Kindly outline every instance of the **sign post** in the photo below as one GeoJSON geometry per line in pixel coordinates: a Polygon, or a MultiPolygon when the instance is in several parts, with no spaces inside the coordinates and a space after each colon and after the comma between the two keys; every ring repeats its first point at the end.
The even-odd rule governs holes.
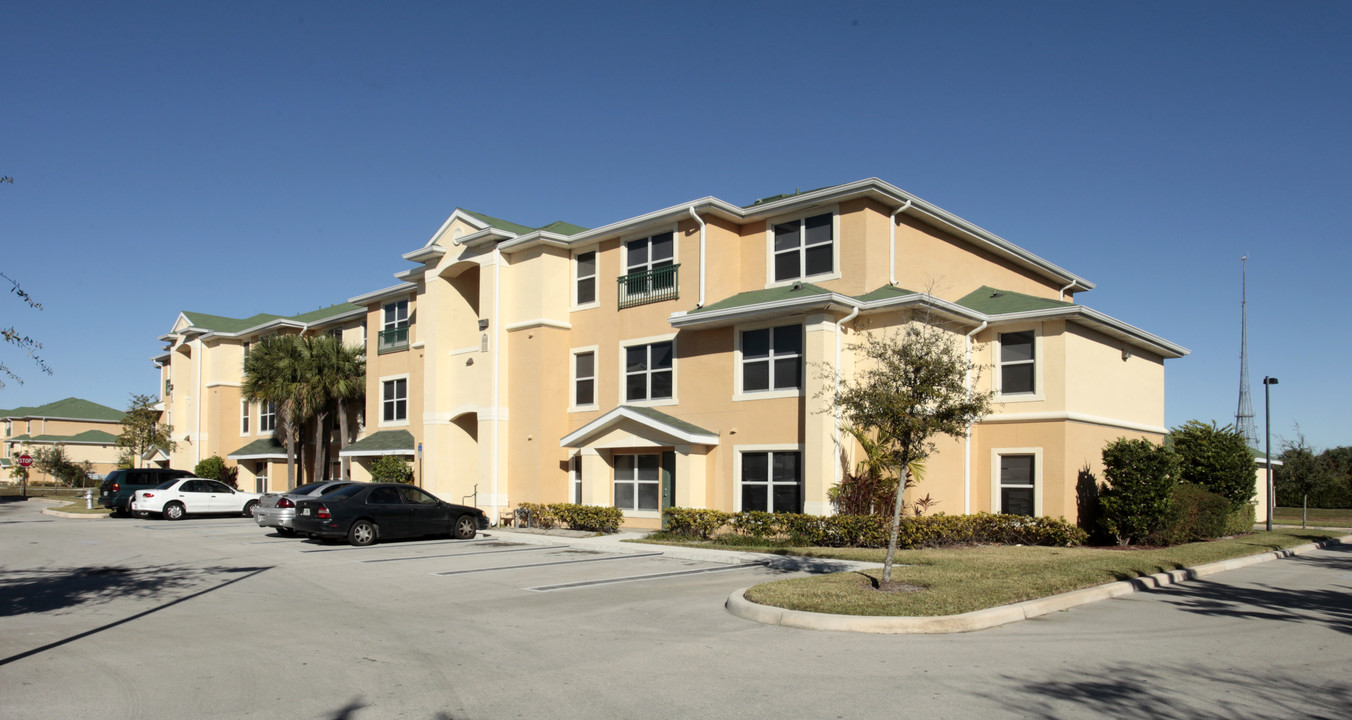
{"type": "Polygon", "coordinates": [[[26,498],[26,490],[28,474],[28,470],[33,464],[33,458],[29,455],[25,453],[18,456],[17,460],[20,467],[24,468],[24,472],[22,478],[22,497],[26,498]]]}

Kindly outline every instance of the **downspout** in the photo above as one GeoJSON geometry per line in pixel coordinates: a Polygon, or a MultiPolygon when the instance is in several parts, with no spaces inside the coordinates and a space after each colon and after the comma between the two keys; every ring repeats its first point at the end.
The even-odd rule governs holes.
{"type": "Polygon", "coordinates": [[[912,199],[907,199],[905,203],[891,214],[890,219],[889,264],[889,283],[894,286],[897,284],[896,273],[896,218],[910,208],[912,204],[912,199]]]}
{"type": "Polygon", "coordinates": [[[706,242],[706,225],[696,212],[693,204],[689,209],[689,213],[694,220],[699,224],[699,253],[700,257],[699,264],[699,295],[697,308],[702,308],[705,304],[706,264],[705,260],[706,256],[705,248],[706,242]]]}
{"type": "Polygon", "coordinates": [[[1060,300],[1065,301],[1065,292],[1069,289],[1078,285],[1078,280],[1072,280],[1069,284],[1060,289],[1060,300]]]}
{"type": "Polygon", "coordinates": [[[491,464],[493,503],[492,507],[493,513],[491,517],[496,518],[500,517],[499,494],[499,449],[499,427],[501,420],[501,411],[499,406],[500,394],[500,350],[499,335],[502,324],[500,303],[501,295],[501,265],[503,260],[500,250],[494,247],[494,276],[492,370],[492,410],[494,420],[492,426],[492,460],[491,464]]]}
{"type": "MultiPolygon", "coordinates": [[[[970,422],[966,429],[964,444],[965,465],[964,474],[964,515],[971,515],[971,442],[970,437],[972,426],[970,422]]],[[[969,396],[972,391],[971,365],[972,343],[974,336],[988,327],[988,321],[983,321],[979,326],[966,335],[966,350],[967,368],[965,384],[969,396]]]]}
{"type": "Polygon", "coordinates": [[[194,355],[196,369],[195,373],[196,377],[196,426],[194,430],[197,436],[196,440],[193,444],[194,450],[194,464],[201,463],[200,452],[202,437],[201,419],[202,415],[202,389],[203,385],[201,372],[203,345],[200,338],[195,341],[196,347],[194,355]]]}
{"type": "MultiPolygon", "coordinates": [[[[835,395],[839,397],[841,370],[841,334],[844,325],[857,317],[860,311],[860,306],[855,306],[850,313],[836,324],[835,343],[835,374],[834,385],[835,395]]],[[[841,434],[841,421],[839,409],[837,406],[833,411],[834,435],[835,446],[838,450],[843,449],[841,434]]],[[[842,471],[840,462],[833,462],[835,482],[839,484],[842,480],[842,471]]]]}

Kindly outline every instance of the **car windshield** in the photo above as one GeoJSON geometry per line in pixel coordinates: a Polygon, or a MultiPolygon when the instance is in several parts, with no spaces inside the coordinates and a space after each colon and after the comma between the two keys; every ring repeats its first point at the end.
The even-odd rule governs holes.
{"type": "Polygon", "coordinates": [[[180,481],[176,478],[161,483],[153,488],[159,490],[166,490],[170,488],[180,481]]]}
{"type": "Polygon", "coordinates": [[[317,482],[299,486],[286,492],[287,495],[307,495],[326,483],[323,482],[317,482]]]}
{"type": "Polygon", "coordinates": [[[348,487],[352,487],[352,484],[336,484],[328,488],[325,488],[320,494],[326,496],[348,487]]]}

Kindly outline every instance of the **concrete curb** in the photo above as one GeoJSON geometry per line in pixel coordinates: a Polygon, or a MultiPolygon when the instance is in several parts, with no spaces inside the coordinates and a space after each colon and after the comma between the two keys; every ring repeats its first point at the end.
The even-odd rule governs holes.
{"type": "Polygon", "coordinates": [[[933,634],[976,631],[1023,620],[1143,590],[1155,589],[1218,573],[1306,553],[1327,547],[1352,543],[1352,534],[1339,538],[1243,557],[1111,583],[1032,600],[950,616],[907,617],[903,616],[856,616],[797,611],[757,604],[744,599],[745,587],[731,594],[725,605],[730,614],[755,622],[803,629],[888,634],[933,634]]]}
{"type": "Polygon", "coordinates": [[[58,511],[52,508],[44,508],[41,514],[65,518],[86,520],[91,519],[105,519],[109,517],[107,514],[83,514],[58,511]]]}

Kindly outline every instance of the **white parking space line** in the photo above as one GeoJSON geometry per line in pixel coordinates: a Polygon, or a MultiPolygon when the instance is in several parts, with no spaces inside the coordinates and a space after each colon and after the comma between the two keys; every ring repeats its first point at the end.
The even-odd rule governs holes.
{"type": "Polygon", "coordinates": [[[769,561],[759,561],[734,565],[723,565],[715,567],[675,571],[602,579],[524,588],[524,590],[536,592],[548,592],[622,583],[643,581],[734,570],[765,567],[769,561]]]}
{"type": "Polygon", "coordinates": [[[341,552],[373,552],[379,549],[396,549],[412,547],[426,547],[430,545],[444,545],[451,542],[461,545],[471,545],[492,542],[488,540],[460,540],[431,539],[420,541],[400,541],[397,545],[379,544],[373,546],[359,547],[347,545],[303,549],[296,551],[304,553],[341,552]]]}
{"type": "Polygon", "coordinates": [[[510,553],[554,549],[559,549],[566,546],[556,546],[536,545],[494,550],[486,550],[467,552],[397,557],[360,560],[361,563],[377,563],[438,558],[456,557],[510,553]]]}
{"type": "Polygon", "coordinates": [[[434,572],[433,575],[448,576],[506,570],[525,569],[561,565],[600,562],[662,556],[661,552],[646,553],[610,556],[571,560],[564,560],[530,564],[460,570],[434,572]]]}

